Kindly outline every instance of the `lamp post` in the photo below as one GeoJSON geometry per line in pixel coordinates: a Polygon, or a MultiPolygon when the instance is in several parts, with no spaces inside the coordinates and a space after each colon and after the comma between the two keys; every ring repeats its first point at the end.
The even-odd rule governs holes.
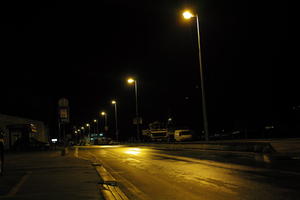
{"type": "Polygon", "coordinates": [[[107,113],[105,112],[101,112],[101,115],[104,116],[105,124],[104,128],[105,132],[108,130],[107,123],[107,113]]]}
{"type": "Polygon", "coordinates": [[[99,120],[95,119],[92,121],[95,123],[94,130],[95,128],[95,133],[98,134],[98,121],[99,120]]]}
{"type": "Polygon", "coordinates": [[[89,138],[89,142],[91,142],[91,138],[90,125],[88,122],[86,125],[87,128],[88,126],[89,132],[88,131],[89,138]]]}
{"type": "Polygon", "coordinates": [[[85,129],[83,125],[81,128],[82,132],[82,136],[85,141],[85,129]]]}
{"type": "Polygon", "coordinates": [[[201,49],[200,40],[200,28],[198,14],[194,14],[191,12],[187,10],[183,12],[183,17],[186,19],[196,18],[197,28],[198,49],[198,51],[199,57],[198,55],[199,61],[200,73],[201,85],[202,103],[202,110],[204,127],[205,135],[205,140],[208,141],[209,139],[208,122],[207,118],[206,103],[205,93],[204,80],[204,73],[202,63],[201,49]]]}
{"type": "Polygon", "coordinates": [[[115,115],[115,124],[116,138],[117,142],[119,140],[118,135],[118,126],[117,111],[117,102],[114,100],[113,99],[111,103],[114,105],[115,115]]]}
{"type": "Polygon", "coordinates": [[[137,140],[140,141],[139,125],[140,122],[138,108],[138,93],[137,84],[137,80],[136,80],[132,78],[128,78],[127,82],[129,83],[127,84],[134,84],[135,90],[135,102],[136,106],[135,104],[136,110],[136,128],[137,136],[137,140]]]}

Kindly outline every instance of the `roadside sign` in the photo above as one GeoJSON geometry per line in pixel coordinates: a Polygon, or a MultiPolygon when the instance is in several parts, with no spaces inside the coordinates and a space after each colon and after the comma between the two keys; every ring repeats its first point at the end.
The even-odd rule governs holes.
{"type": "Polygon", "coordinates": [[[69,121],[70,116],[69,115],[69,101],[65,98],[61,98],[60,100],[59,98],[58,105],[58,112],[60,121],[63,122],[68,123],[69,121]]]}
{"type": "Polygon", "coordinates": [[[133,119],[133,123],[134,125],[141,124],[142,124],[142,119],[140,116],[139,118],[135,118],[133,119]]]}
{"type": "Polygon", "coordinates": [[[60,99],[59,99],[58,103],[59,107],[69,107],[69,102],[66,98],[62,98],[60,99]]]}

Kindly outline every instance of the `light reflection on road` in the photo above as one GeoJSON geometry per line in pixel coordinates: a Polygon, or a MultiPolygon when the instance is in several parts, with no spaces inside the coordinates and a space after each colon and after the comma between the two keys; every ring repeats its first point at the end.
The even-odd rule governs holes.
{"type": "MultiPolygon", "coordinates": [[[[289,192],[291,197],[296,192],[286,187],[280,181],[275,181],[271,182],[267,177],[260,174],[265,172],[254,168],[202,160],[173,155],[169,155],[162,151],[147,147],[105,146],[100,146],[96,147],[92,147],[90,152],[95,156],[120,180],[120,184],[124,186],[124,189],[130,192],[129,183],[140,190],[143,194],[151,199],[190,199],[188,200],[206,199],[281,199],[277,196],[284,196],[283,193],[289,192]],[[175,195],[173,191],[177,191],[175,195]]],[[[135,194],[132,194],[133,199],[142,199],[135,194]]],[[[292,199],[286,196],[286,199],[292,199]]]]}
{"type": "Polygon", "coordinates": [[[139,148],[131,148],[128,150],[123,151],[127,154],[136,155],[137,155],[141,153],[141,149],[139,148]]]}

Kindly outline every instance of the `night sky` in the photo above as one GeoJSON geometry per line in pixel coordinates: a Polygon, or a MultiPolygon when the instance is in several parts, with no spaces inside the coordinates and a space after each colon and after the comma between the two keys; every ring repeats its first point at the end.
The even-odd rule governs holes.
{"type": "Polygon", "coordinates": [[[124,1],[115,1],[9,1],[0,3],[1,27],[1,88],[0,113],[26,117],[45,121],[51,127],[55,127],[57,102],[60,97],[65,97],[70,100],[72,124],[79,126],[94,119],[100,110],[107,110],[111,124],[113,108],[110,104],[111,99],[118,99],[121,133],[130,136],[133,132],[131,122],[135,112],[133,87],[127,85],[126,80],[128,76],[136,76],[138,83],[141,116],[146,124],[155,120],[165,121],[172,116],[179,125],[188,125],[196,129],[202,128],[199,70],[197,51],[197,39],[195,21],[183,21],[180,12],[186,8],[191,8],[199,14],[202,41],[203,62],[205,73],[209,125],[211,130],[232,129],[238,121],[247,121],[258,125],[272,123],[288,117],[292,107],[299,104],[298,92],[299,81],[293,61],[292,45],[289,36],[289,23],[288,1],[269,1],[207,0],[192,1],[174,0],[162,0],[124,1]]]}

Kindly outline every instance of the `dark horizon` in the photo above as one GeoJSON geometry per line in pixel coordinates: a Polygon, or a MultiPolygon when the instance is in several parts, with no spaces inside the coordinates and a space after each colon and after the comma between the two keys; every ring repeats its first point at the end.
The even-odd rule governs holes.
{"type": "Polygon", "coordinates": [[[37,2],[1,3],[1,21],[3,40],[1,62],[2,67],[0,113],[26,117],[45,121],[54,131],[58,98],[65,97],[70,99],[71,123],[78,126],[94,119],[101,110],[106,110],[113,115],[113,108],[110,104],[110,100],[117,99],[119,103],[120,122],[122,130],[134,130],[132,119],[134,115],[134,90],[125,83],[128,76],[135,76],[139,82],[140,106],[141,115],[146,123],[158,120],[165,120],[170,116],[175,117],[178,123],[190,125],[198,129],[202,127],[199,70],[195,21],[184,21],[179,13],[189,6],[195,9],[200,15],[203,61],[205,73],[209,127],[212,132],[222,129],[232,129],[238,121],[252,121],[256,126],[288,121],[294,117],[293,106],[299,105],[298,91],[299,81],[296,71],[291,63],[294,58],[290,49],[288,3],[241,1],[232,0],[224,2],[204,0],[200,1],[161,1],[157,4],[150,1],[125,3],[121,1],[92,3],[77,1],[37,2]]]}

